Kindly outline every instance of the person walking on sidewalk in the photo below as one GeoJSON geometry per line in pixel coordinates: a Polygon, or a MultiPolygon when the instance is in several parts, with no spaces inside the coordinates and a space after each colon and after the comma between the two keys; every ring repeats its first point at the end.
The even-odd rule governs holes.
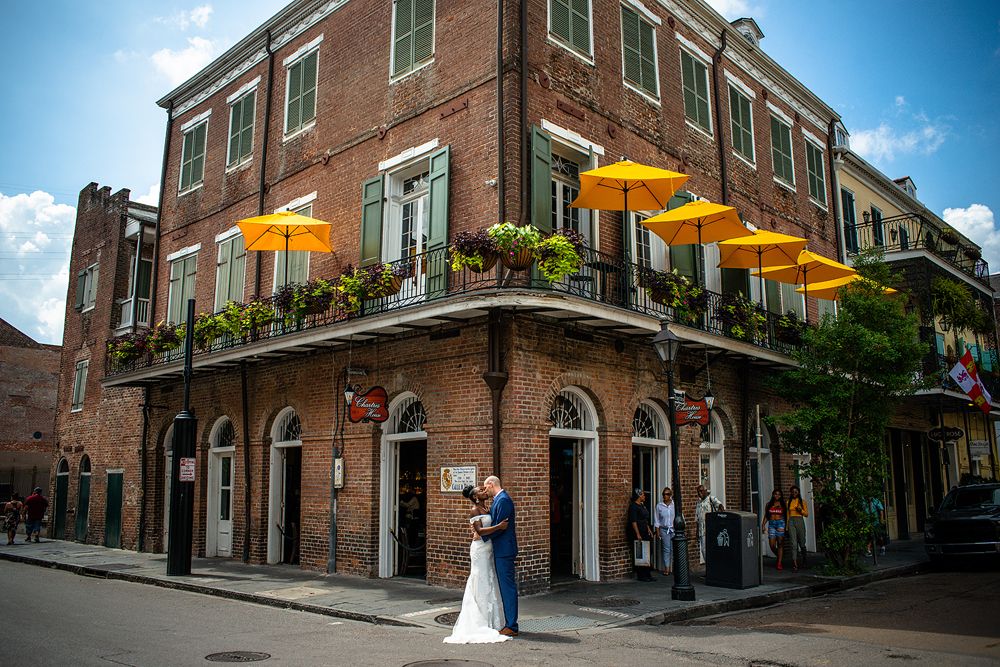
{"type": "Polygon", "coordinates": [[[654,517],[654,527],[661,541],[661,553],[663,564],[662,574],[666,576],[672,573],[672,538],[674,534],[674,527],[675,510],[672,498],[672,491],[669,487],[665,487],[662,492],[662,500],[656,505],[654,517]]]}
{"type": "Polygon", "coordinates": [[[777,561],[776,570],[783,570],[782,562],[784,541],[786,532],[787,508],[780,489],[774,489],[771,498],[764,508],[764,518],[762,522],[762,531],[767,534],[771,549],[776,555],[777,561]]]}
{"type": "Polygon", "coordinates": [[[30,541],[34,533],[34,542],[39,542],[40,532],[42,523],[48,504],[48,500],[43,496],[41,487],[36,487],[31,495],[26,498],[24,502],[26,535],[25,542],[30,541]]]}
{"type": "MultiPolygon", "coordinates": [[[[649,523],[650,516],[645,506],[646,495],[643,489],[635,488],[632,492],[628,510],[626,533],[627,538],[638,542],[649,541],[652,547],[652,534],[649,523]]],[[[651,566],[634,565],[637,580],[644,582],[654,581],[650,573],[651,566]]]]}
{"type": "Polygon", "coordinates": [[[793,484],[790,488],[790,498],[788,504],[788,537],[790,542],[793,565],[793,571],[797,571],[800,564],[804,567],[806,558],[806,545],[805,518],[809,516],[808,506],[801,496],[800,488],[793,484]]]}
{"type": "Polygon", "coordinates": [[[17,528],[20,522],[23,509],[23,505],[18,493],[13,492],[10,500],[5,504],[4,511],[4,525],[8,538],[8,545],[14,544],[14,540],[17,528]]]}

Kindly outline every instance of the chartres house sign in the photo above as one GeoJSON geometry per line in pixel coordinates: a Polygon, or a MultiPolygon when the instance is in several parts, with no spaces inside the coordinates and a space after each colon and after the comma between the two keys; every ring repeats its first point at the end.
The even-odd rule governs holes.
{"type": "Polygon", "coordinates": [[[678,394],[675,400],[675,423],[679,426],[690,424],[708,425],[710,421],[709,415],[711,407],[707,399],[696,401],[689,398],[685,395],[678,394]]]}
{"type": "Polygon", "coordinates": [[[349,408],[349,418],[351,422],[385,422],[388,418],[388,396],[385,388],[375,385],[363,393],[357,392],[352,396],[349,408]]]}

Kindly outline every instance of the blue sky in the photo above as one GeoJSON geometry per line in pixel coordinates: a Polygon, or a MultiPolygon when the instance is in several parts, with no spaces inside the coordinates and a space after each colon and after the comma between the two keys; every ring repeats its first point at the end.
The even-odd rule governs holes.
{"type": "MultiPolygon", "coordinates": [[[[78,193],[88,182],[131,190],[133,199],[156,204],[166,115],[154,102],[282,8],[283,2],[256,0],[215,0],[187,3],[109,0],[90,2],[46,1],[5,6],[5,38],[0,45],[7,94],[0,96],[0,299],[0,316],[41,342],[61,343],[70,244],[78,193]]],[[[710,0],[710,4],[729,19],[752,15],[765,33],[761,48],[841,114],[852,137],[852,148],[891,177],[912,176],[923,204],[982,245],[994,271],[1000,271],[1000,232],[996,212],[1000,210],[1000,127],[995,119],[1000,100],[1000,2],[965,0],[947,5],[921,0],[810,0],[710,0]]]]}

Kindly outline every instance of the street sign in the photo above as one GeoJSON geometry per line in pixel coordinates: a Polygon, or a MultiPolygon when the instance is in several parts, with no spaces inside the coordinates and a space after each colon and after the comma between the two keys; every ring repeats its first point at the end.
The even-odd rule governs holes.
{"type": "Polygon", "coordinates": [[[178,481],[183,482],[195,482],[195,467],[196,459],[193,457],[182,457],[180,460],[180,468],[178,481]]]}
{"type": "Polygon", "coordinates": [[[937,441],[948,442],[960,440],[965,435],[963,429],[956,427],[936,427],[929,430],[927,434],[929,439],[937,441]]]}

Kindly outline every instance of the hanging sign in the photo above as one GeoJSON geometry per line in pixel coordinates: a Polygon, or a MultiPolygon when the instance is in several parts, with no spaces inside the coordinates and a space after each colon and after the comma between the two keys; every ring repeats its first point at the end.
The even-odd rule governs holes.
{"type": "Polygon", "coordinates": [[[359,392],[354,395],[349,407],[349,418],[352,423],[365,422],[385,422],[388,418],[388,396],[385,388],[378,386],[373,386],[363,393],[359,392]]]}
{"type": "Polygon", "coordinates": [[[195,482],[195,469],[196,459],[193,457],[181,457],[179,463],[179,473],[178,482],[195,482]]]}
{"type": "Polygon", "coordinates": [[[929,430],[927,435],[930,440],[945,442],[954,442],[964,437],[964,432],[961,428],[955,427],[936,427],[929,430]]]}
{"type": "Polygon", "coordinates": [[[675,400],[675,425],[680,426],[691,424],[708,425],[710,421],[709,413],[711,408],[708,401],[704,399],[696,401],[689,398],[685,395],[678,394],[675,400]]]}

